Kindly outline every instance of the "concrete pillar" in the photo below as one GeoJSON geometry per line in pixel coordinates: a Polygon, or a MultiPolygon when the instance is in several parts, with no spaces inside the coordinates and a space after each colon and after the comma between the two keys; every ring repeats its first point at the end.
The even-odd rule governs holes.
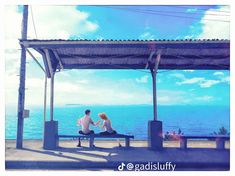
{"type": "Polygon", "coordinates": [[[184,138],[180,139],[180,148],[185,149],[187,148],[187,138],[184,138]]]}
{"type": "Polygon", "coordinates": [[[50,106],[50,121],[45,122],[44,131],[44,135],[43,148],[46,149],[56,149],[58,146],[58,137],[57,139],[58,131],[58,121],[54,121],[53,119],[54,115],[53,112],[54,108],[53,104],[54,106],[54,73],[52,73],[51,78],[51,89],[50,106]]]}
{"type": "Polygon", "coordinates": [[[225,149],[225,140],[221,138],[217,138],[216,141],[216,148],[219,149],[225,149]]]}
{"type": "Polygon", "coordinates": [[[163,149],[163,138],[162,134],[163,136],[162,129],[162,123],[161,121],[157,121],[153,120],[154,121],[149,121],[148,124],[148,147],[153,150],[159,150],[163,149]]]}
{"type": "Polygon", "coordinates": [[[58,131],[58,121],[47,121],[46,123],[45,121],[44,135],[43,148],[46,149],[56,149],[58,146],[58,137],[57,139],[58,131]]]}

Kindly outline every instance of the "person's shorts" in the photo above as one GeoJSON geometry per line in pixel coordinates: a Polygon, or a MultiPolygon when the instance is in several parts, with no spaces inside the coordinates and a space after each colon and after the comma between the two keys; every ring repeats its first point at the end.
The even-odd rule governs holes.
{"type": "Polygon", "coordinates": [[[107,131],[101,132],[98,134],[105,135],[110,135],[117,134],[117,133],[114,129],[112,133],[111,133],[107,131]]]}
{"type": "Polygon", "coordinates": [[[92,130],[91,129],[89,133],[85,133],[81,130],[79,130],[79,134],[87,135],[94,134],[94,131],[92,130]]]}

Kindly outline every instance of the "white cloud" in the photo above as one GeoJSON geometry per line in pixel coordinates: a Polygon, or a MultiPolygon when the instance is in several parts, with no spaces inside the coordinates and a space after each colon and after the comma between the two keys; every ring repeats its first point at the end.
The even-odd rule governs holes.
{"type": "Polygon", "coordinates": [[[179,85],[188,84],[197,84],[202,88],[208,88],[212,86],[221,82],[220,80],[208,80],[204,78],[200,77],[193,77],[195,78],[185,79],[183,81],[177,82],[175,83],[179,85]]]}
{"type": "Polygon", "coordinates": [[[230,81],[230,77],[229,76],[225,76],[223,72],[218,71],[213,73],[214,76],[217,76],[217,79],[213,80],[211,79],[207,79],[203,77],[196,77],[190,78],[186,78],[184,74],[180,73],[171,74],[170,76],[176,77],[177,78],[181,80],[175,83],[178,85],[191,84],[197,84],[202,88],[208,88],[213,86],[214,85],[221,83],[228,83],[228,85],[230,81]]]}
{"type": "MultiPolygon", "coordinates": [[[[98,23],[89,20],[89,13],[82,11],[77,10],[75,6],[32,6],[34,18],[37,33],[39,39],[55,39],[59,38],[64,39],[68,39],[70,35],[76,36],[85,35],[90,33],[94,33],[99,27],[98,23]]],[[[13,5],[7,5],[4,9],[4,43],[5,51],[4,55],[6,68],[5,73],[6,87],[5,85],[6,95],[6,104],[12,104],[16,105],[17,103],[19,80],[18,73],[19,75],[20,55],[20,48],[18,39],[21,37],[21,31],[22,13],[18,12],[18,7],[13,5]]],[[[27,68],[26,91],[26,104],[42,104],[43,101],[44,75],[34,75],[35,71],[27,68]]],[[[61,83],[55,82],[60,85],[55,88],[55,92],[60,92],[56,95],[63,93],[65,98],[69,91],[75,93],[80,91],[84,91],[80,85],[87,85],[89,81],[80,79],[76,81],[76,85],[74,85],[74,82],[65,82],[61,83]]],[[[28,26],[28,38],[35,38],[30,8],[29,7],[28,26]]],[[[32,61],[31,57],[27,57],[27,62],[31,63],[32,61]]],[[[37,58],[40,55],[34,53],[37,58]]]]}
{"type": "Polygon", "coordinates": [[[216,71],[218,72],[214,72],[213,75],[218,76],[223,76],[225,74],[222,72],[216,71]]]}
{"type": "MultiPolygon", "coordinates": [[[[101,104],[99,105],[106,104],[112,105],[119,104],[127,105],[130,104],[152,104],[152,91],[144,87],[139,86],[134,79],[125,79],[115,80],[101,77],[97,77],[93,78],[96,73],[89,73],[89,77],[87,74],[87,81],[84,76],[85,75],[79,74],[81,78],[72,79],[68,79],[69,74],[60,74],[55,77],[55,94],[54,92],[55,100],[55,106],[67,104],[101,104]]],[[[32,105],[43,105],[44,85],[44,79],[43,75],[40,77],[27,77],[26,82],[26,94],[25,98],[26,107],[32,105]]],[[[17,91],[19,82],[19,77],[14,75],[7,75],[6,84],[6,104],[11,104],[16,105],[18,95],[17,91]]],[[[48,80],[48,100],[50,96],[50,80],[48,80]]]]}
{"type": "MultiPolygon", "coordinates": [[[[228,82],[229,84],[229,77],[221,77],[221,78],[216,80],[206,79],[202,77],[198,77],[188,78],[183,77],[179,75],[178,74],[178,78],[182,80],[175,83],[178,85],[191,84],[197,84],[202,88],[208,88],[213,86],[214,85],[221,83],[228,82]]],[[[177,78],[177,73],[176,76],[177,78]]]]}
{"type": "Polygon", "coordinates": [[[209,96],[205,95],[207,96],[201,96],[196,98],[196,100],[210,102],[208,101],[213,101],[214,97],[213,96],[209,96]]]}
{"type": "Polygon", "coordinates": [[[202,80],[204,81],[199,84],[200,86],[200,87],[204,88],[208,88],[216,84],[220,83],[220,81],[218,80],[202,80]]]}
{"type": "Polygon", "coordinates": [[[183,91],[167,90],[161,90],[163,89],[157,91],[157,93],[158,99],[157,97],[157,102],[162,105],[166,105],[179,104],[186,104],[188,103],[193,100],[190,98],[191,99],[187,98],[191,96],[188,96],[189,94],[183,91]]]}
{"type": "MultiPolygon", "coordinates": [[[[81,35],[89,33],[94,32],[99,28],[98,22],[93,22],[89,20],[89,13],[77,10],[75,6],[44,6],[36,5],[32,6],[35,25],[38,36],[38,38],[43,39],[55,39],[59,38],[66,39],[71,35],[81,35]]],[[[6,49],[11,48],[15,49],[19,48],[18,40],[20,37],[21,32],[21,28],[22,14],[18,10],[17,6],[10,5],[5,7],[4,12],[5,18],[4,22],[5,32],[5,45],[6,49]]],[[[35,38],[35,35],[31,15],[31,11],[29,7],[28,26],[28,38],[35,38]]]]}
{"type": "Polygon", "coordinates": [[[182,91],[164,90],[159,90],[158,93],[158,103],[164,105],[168,105],[179,104],[183,105],[188,104],[196,104],[200,103],[201,105],[203,102],[207,102],[206,103],[214,101],[215,98],[212,96],[205,95],[201,96],[197,96],[194,94],[187,91],[188,92],[182,91]]]}
{"type": "Polygon", "coordinates": [[[139,83],[148,83],[149,76],[145,75],[139,78],[136,78],[136,82],[139,83]]]}
{"type": "Polygon", "coordinates": [[[185,80],[185,75],[181,73],[173,73],[175,74],[170,74],[170,76],[178,78],[183,80],[184,78],[185,80]]]}
{"type": "MultiPolygon", "coordinates": [[[[82,11],[77,10],[75,6],[40,6],[36,5],[38,6],[32,6],[35,24],[39,38],[45,38],[50,39],[59,38],[68,39],[69,36],[72,35],[78,36],[86,34],[92,32],[94,32],[98,29],[99,25],[95,22],[89,21],[89,13],[82,11]]],[[[30,33],[31,37],[34,37],[33,28],[29,28],[31,29],[30,33]]],[[[30,26],[28,27],[32,27],[32,23],[28,25],[30,26]]]]}
{"type": "MultiPolygon", "coordinates": [[[[44,80],[43,78],[33,78],[27,77],[26,81],[25,90],[26,88],[25,94],[26,94],[25,98],[25,102],[26,104],[30,103],[34,104],[36,102],[40,104],[44,101],[41,100],[43,96],[44,80]]],[[[19,76],[13,75],[5,75],[5,92],[6,100],[5,98],[6,104],[12,104],[16,105],[17,103],[18,94],[19,80],[19,76]]]]}
{"type": "Polygon", "coordinates": [[[98,28],[99,27],[98,24],[88,21],[87,22],[86,20],[85,25],[87,29],[87,31],[96,31],[98,28]]]}
{"type": "MultiPolygon", "coordinates": [[[[37,5],[32,6],[34,18],[37,33],[39,39],[58,39],[56,38],[64,39],[68,39],[70,35],[78,36],[87,34],[95,32],[99,27],[98,23],[89,20],[89,13],[77,10],[75,6],[42,6],[37,5]]],[[[21,37],[21,29],[22,13],[19,12],[17,6],[9,5],[4,7],[4,17],[5,45],[6,72],[10,72],[16,74],[18,73],[20,52],[20,48],[18,39],[21,37]]],[[[31,15],[31,11],[29,7],[28,26],[28,38],[36,38],[35,35],[31,15]]]]}
{"type": "Polygon", "coordinates": [[[182,70],[185,72],[194,72],[196,70],[182,70]]]}
{"type": "Polygon", "coordinates": [[[187,35],[183,38],[186,39],[191,39],[195,38],[195,35],[193,34],[191,35],[187,35]]]}
{"type": "Polygon", "coordinates": [[[205,78],[197,77],[193,77],[195,78],[186,79],[180,82],[176,82],[176,84],[180,85],[185,84],[191,84],[200,83],[205,80],[203,79],[205,78]]]}
{"type": "Polygon", "coordinates": [[[230,84],[230,76],[226,76],[221,78],[221,82],[227,83],[230,84]]]}
{"type": "MultiPolygon", "coordinates": [[[[60,73],[56,76],[55,83],[55,106],[67,104],[107,104],[111,105],[120,104],[126,105],[131,104],[152,104],[152,90],[146,87],[143,87],[138,84],[135,79],[123,79],[115,80],[103,77],[97,77],[93,78],[96,73],[94,72],[82,74],[84,72],[74,71],[74,69],[71,73],[76,79],[68,79],[70,71],[68,71],[64,74],[60,73]],[[76,75],[80,75],[80,78],[77,78],[76,75]],[[85,79],[87,76],[87,80],[85,79]]],[[[157,98],[158,104],[164,105],[183,104],[192,104],[195,100],[206,101],[205,99],[195,97],[192,93],[183,91],[176,90],[172,90],[158,89],[157,94],[157,98]]],[[[38,78],[27,78],[26,83],[26,107],[29,105],[43,105],[43,98],[44,80],[43,76],[38,78]]],[[[6,89],[7,95],[6,99],[8,103],[17,103],[17,94],[16,87],[18,87],[19,77],[13,75],[8,77],[7,84],[8,87],[6,89]]],[[[48,82],[48,99],[50,91],[48,82]]]]}
{"type": "Polygon", "coordinates": [[[227,76],[223,73],[225,72],[216,71],[218,72],[214,72],[213,75],[216,76],[217,76],[221,83],[226,83],[230,84],[230,76],[227,76]]]}
{"type": "Polygon", "coordinates": [[[55,95],[60,95],[56,98],[56,102],[59,104],[73,103],[77,104],[107,104],[111,105],[116,104],[121,104],[125,105],[132,104],[148,104],[152,102],[151,94],[148,89],[139,87],[136,83],[134,79],[126,79],[114,80],[106,78],[101,78],[96,78],[89,81],[89,84],[77,83],[71,80],[64,83],[59,81],[54,84],[58,87],[55,92],[55,95]]]}
{"type": "Polygon", "coordinates": [[[211,21],[212,20],[217,20],[230,21],[230,16],[221,16],[224,15],[228,15],[228,13],[224,13],[223,11],[229,11],[230,13],[230,9],[229,6],[221,6],[220,8],[216,9],[211,9],[207,10],[204,16],[200,22],[202,25],[202,32],[198,37],[198,38],[213,39],[230,39],[230,24],[229,22],[211,21]],[[208,15],[210,14],[218,14],[216,15],[208,15]],[[210,19],[210,21],[208,20],[205,19],[210,19]]]}
{"type": "Polygon", "coordinates": [[[13,49],[15,50],[20,48],[19,44],[18,43],[18,38],[20,38],[21,28],[22,15],[21,14],[17,12],[17,6],[5,6],[4,13],[4,29],[5,45],[5,49],[13,49]]]}
{"type": "Polygon", "coordinates": [[[156,36],[152,34],[149,32],[145,32],[139,36],[139,39],[146,40],[153,40],[155,37],[156,36]]]}

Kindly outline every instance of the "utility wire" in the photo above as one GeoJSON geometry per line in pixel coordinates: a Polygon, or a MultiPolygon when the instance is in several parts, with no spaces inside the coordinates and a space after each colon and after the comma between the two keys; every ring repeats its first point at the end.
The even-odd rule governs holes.
{"type": "Polygon", "coordinates": [[[35,24],[33,14],[32,6],[30,6],[31,14],[32,20],[34,31],[36,38],[38,38],[35,24]]]}
{"type": "MultiPolygon", "coordinates": [[[[185,14],[189,15],[198,14],[205,14],[205,12],[189,12],[191,13],[187,12],[173,11],[166,10],[162,11],[164,10],[159,10],[145,9],[139,9],[135,8],[135,10],[143,11],[152,12],[167,13],[172,13],[185,14]]],[[[205,15],[216,16],[231,16],[228,14],[222,14],[216,13],[218,14],[214,13],[208,13],[205,15]]]]}
{"type": "MultiPolygon", "coordinates": [[[[113,8],[114,9],[128,11],[140,13],[149,14],[164,16],[168,16],[182,18],[186,18],[197,19],[203,20],[200,18],[196,17],[189,16],[185,16],[175,15],[163,12],[149,12],[145,10],[130,8],[114,7],[110,7],[106,6],[109,8],[113,8]]],[[[208,19],[202,19],[207,21],[211,21],[226,22],[230,22],[226,20],[208,19]]]]}
{"type": "MultiPolygon", "coordinates": [[[[148,12],[141,10],[127,8],[117,7],[106,6],[102,6],[102,7],[106,8],[110,8],[116,10],[128,11],[131,12],[136,13],[149,14],[161,16],[167,16],[179,18],[192,19],[197,19],[209,21],[225,22],[231,22],[226,20],[209,19],[202,19],[197,17],[187,16],[173,15],[168,13],[152,12],[148,12]]],[[[100,7],[101,6],[96,6],[96,7],[100,7]]]]}
{"type": "MultiPolygon", "coordinates": [[[[203,12],[210,10],[212,12],[217,12],[222,13],[220,12],[226,13],[230,13],[230,11],[219,10],[219,11],[216,9],[207,9],[201,8],[197,6],[193,7],[193,8],[197,9],[197,11],[205,11],[203,12]]],[[[163,7],[168,7],[181,9],[185,9],[186,10],[192,8],[192,7],[190,6],[186,6],[172,5],[163,5],[163,7]]]]}
{"type": "MultiPolygon", "coordinates": [[[[227,14],[230,14],[230,11],[226,11],[220,10],[219,11],[216,9],[209,9],[211,8],[207,9],[201,8],[197,6],[193,7],[189,6],[171,5],[158,5],[157,7],[166,7],[171,8],[182,9],[186,10],[191,9],[196,9],[196,11],[190,12],[191,13],[199,14],[203,14],[208,11],[209,11],[213,14],[211,15],[218,14],[224,16],[230,16],[227,14]]],[[[189,14],[190,13],[188,12],[182,12],[171,10],[173,11],[168,11],[171,12],[181,13],[185,13],[189,14]]],[[[103,5],[91,5],[89,6],[93,6],[98,7],[103,5]]],[[[121,7],[116,5],[115,5],[113,6],[109,6],[112,7],[121,7]]],[[[107,7],[110,5],[104,5],[102,6],[107,6],[107,7]]],[[[124,6],[127,7],[131,7],[129,6],[124,6]]],[[[135,6],[138,7],[138,6],[139,5],[135,6]]],[[[166,10],[162,11],[163,12],[166,10]]],[[[155,7],[157,6],[153,6],[155,7]]]]}

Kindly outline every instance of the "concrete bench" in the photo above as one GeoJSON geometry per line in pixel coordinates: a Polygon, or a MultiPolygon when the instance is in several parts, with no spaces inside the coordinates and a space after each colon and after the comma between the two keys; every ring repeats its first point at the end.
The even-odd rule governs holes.
{"type": "Polygon", "coordinates": [[[216,148],[219,149],[225,149],[225,141],[230,140],[230,137],[228,136],[223,135],[203,136],[197,136],[187,135],[183,135],[185,136],[180,136],[180,148],[186,149],[187,147],[187,140],[190,139],[203,139],[212,140],[216,141],[216,148]]]}
{"type": "Polygon", "coordinates": [[[81,146],[81,144],[80,140],[83,139],[89,139],[89,146],[90,148],[94,146],[94,139],[97,138],[124,138],[125,140],[125,147],[130,147],[130,140],[131,138],[134,139],[134,136],[130,135],[118,134],[107,135],[95,134],[91,134],[89,135],[57,135],[58,139],[61,138],[69,138],[78,139],[79,143],[78,142],[78,146],[81,146]]]}

